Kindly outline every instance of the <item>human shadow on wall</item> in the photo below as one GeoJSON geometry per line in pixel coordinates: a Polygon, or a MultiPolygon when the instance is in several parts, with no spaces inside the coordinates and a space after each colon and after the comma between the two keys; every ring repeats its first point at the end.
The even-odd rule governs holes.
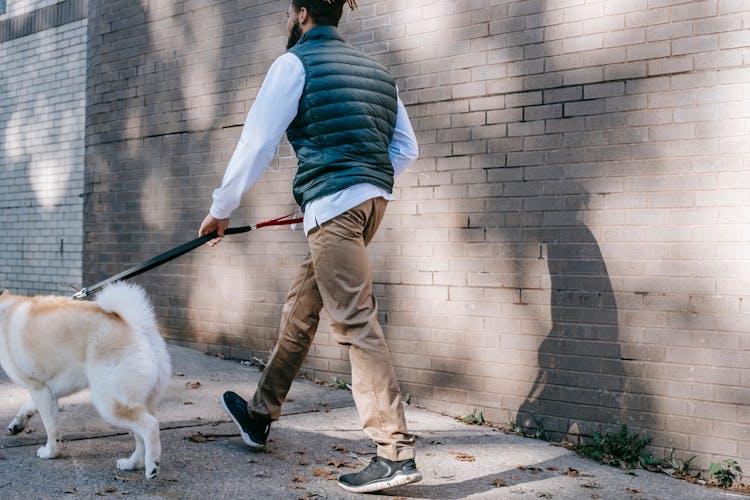
{"type": "Polygon", "coordinates": [[[536,235],[545,249],[550,280],[550,310],[552,326],[538,349],[538,373],[532,387],[517,412],[516,423],[528,430],[546,431],[550,438],[567,437],[574,440],[578,434],[591,435],[603,424],[617,424],[621,419],[623,392],[625,388],[626,374],[619,346],[618,310],[606,264],[593,232],[578,218],[589,196],[585,192],[577,198],[581,204],[574,209],[578,215],[565,226],[541,226],[536,235]]]}

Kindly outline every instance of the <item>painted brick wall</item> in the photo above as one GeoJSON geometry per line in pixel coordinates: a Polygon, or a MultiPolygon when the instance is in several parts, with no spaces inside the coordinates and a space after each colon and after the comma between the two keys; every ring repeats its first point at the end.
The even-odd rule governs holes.
{"type": "Polygon", "coordinates": [[[6,7],[4,15],[1,19],[8,17],[11,17],[29,13],[35,10],[53,5],[61,0],[12,0],[8,1],[6,0],[5,5],[6,7]]]}
{"type": "MultiPolygon", "coordinates": [[[[421,160],[397,180],[397,196],[370,251],[381,315],[403,390],[413,402],[455,415],[481,409],[487,419],[501,424],[512,418],[532,429],[539,421],[553,438],[617,429],[621,423],[653,438],[655,456],[674,447],[701,466],[718,457],[750,458],[750,296],[750,133],[750,6],[739,0],[510,0],[364,1],[357,14],[346,16],[340,27],[350,41],[386,64],[396,77],[421,142],[421,160]]],[[[240,133],[241,125],[269,65],[283,51],[286,0],[247,2],[152,1],[147,4],[97,0],[90,5],[84,282],[93,282],[194,236],[240,133]]],[[[243,358],[267,353],[274,344],[281,303],[306,246],[301,231],[266,229],[197,251],[138,279],[154,296],[167,337],[197,348],[243,358]]],[[[275,161],[233,217],[238,226],[295,210],[289,191],[295,165],[288,145],[282,144],[275,161]]],[[[327,325],[322,325],[305,368],[322,381],[348,373],[347,352],[332,342],[327,325]]]]}
{"type": "MultiPolygon", "coordinates": [[[[70,293],[81,285],[82,245],[82,213],[83,199],[85,95],[87,24],[85,18],[30,34],[2,30],[5,39],[0,41],[0,185],[0,227],[4,236],[0,240],[0,284],[19,293],[70,293]]],[[[12,1],[7,4],[7,12],[0,20],[11,22],[22,13],[32,20],[34,11],[55,2],[12,1]]]]}

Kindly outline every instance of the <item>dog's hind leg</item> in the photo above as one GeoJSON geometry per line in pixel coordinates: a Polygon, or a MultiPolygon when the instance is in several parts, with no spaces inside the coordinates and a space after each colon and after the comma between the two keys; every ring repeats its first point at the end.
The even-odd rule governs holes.
{"type": "Polygon", "coordinates": [[[132,469],[144,467],[147,480],[155,477],[158,473],[161,448],[159,433],[159,424],[156,418],[142,405],[130,406],[113,400],[110,407],[100,401],[96,406],[102,416],[112,424],[126,428],[134,433],[136,440],[136,449],[129,459],[121,459],[117,461],[118,468],[123,469],[128,467],[132,469]]]}
{"type": "Polygon", "coordinates": [[[142,411],[138,412],[138,418],[124,424],[128,428],[139,438],[143,444],[143,464],[145,468],[145,474],[147,479],[152,479],[158,474],[161,451],[161,446],[159,432],[159,424],[156,418],[145,410],[145,408],[141,408],[142,411]]]}
{"type": "Polygon", "coordinates": [[[159,422],[152,414],[146,414],[141,425],[141,435],[144,442],[145,473],[147,478],[150,479],[154,477],[158,474],[161,449],[159,422]]]}
{"type": "Polygon", "coordinates": [[[29,419],[33,417],[37,412],[33,399],[30,397],[23,405],[7,428],[9,434],[15,435],[23,431],[28,423],[29,419]]]}
{"type": "Polygon", "coordinates": [[[47,435],[47,442],[45,446],[38,449],[37,454],[40,458],[55,458],[58,454],[58,443],[60,437],[57,418],[59,409],[57,397],[46,386],[42,388],[30,391],[33,402],[37,409],[42,419],[47,435]]]}

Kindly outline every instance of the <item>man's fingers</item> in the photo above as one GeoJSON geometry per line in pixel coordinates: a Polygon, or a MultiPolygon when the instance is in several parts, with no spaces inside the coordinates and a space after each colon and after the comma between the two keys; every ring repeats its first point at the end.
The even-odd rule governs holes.
{"type": "Polygon", "coordinates": [[[211,226],[211,222],[207,216],[202,223],[199,229],[199,236],[203,236],[207,234],[210,234],[214,230],[211,226]]]}
{"type": "Polygon", "coordinates": [[[209,213],[202,222],[199,231],[199,236],[204,236],[216,232],[218,237],[213,239],[208,242],[209,246],[214,246],[222,240],[226,228],[228,227],[229,219],[217,219],[209,213]]]}
{"type": "Polygon", "coordinates": [[[221,237],[225,236],[224,235],[225,231],[229,225],[229,219],[221,219],[217,221],[217,234],[221,237]]]}

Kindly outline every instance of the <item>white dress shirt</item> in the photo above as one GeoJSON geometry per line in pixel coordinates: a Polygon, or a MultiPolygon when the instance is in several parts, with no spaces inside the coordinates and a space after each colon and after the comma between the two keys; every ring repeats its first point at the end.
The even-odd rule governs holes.
{"type": "MultiPolygon", "coordinates": [[[[305,85],[305,71],[302,63],[295,54],[285,53],[273,63],[246,118],[239,142],[227,166],[221,187],[213,191],[213,202],[209,212],[217,219],[229,218],[231,212],[239,206],[242,196],[258,179],[274,157],[278,145],[287,128],[297,114],[299,101],[305,85]]],[[[333,194],[313,200],[306,205],[303,224],[306,236],[311,229],[372,198],[381,197],[392,201],[392,195],[383,189],[370,184],[356,184],[333,194]]],[[[415,135],[402,101],[398,97],[398,104],[395,131],[389,146],[389,155],[396,176],[404,171],[418,156],[418,147],[415,135]]]]}

